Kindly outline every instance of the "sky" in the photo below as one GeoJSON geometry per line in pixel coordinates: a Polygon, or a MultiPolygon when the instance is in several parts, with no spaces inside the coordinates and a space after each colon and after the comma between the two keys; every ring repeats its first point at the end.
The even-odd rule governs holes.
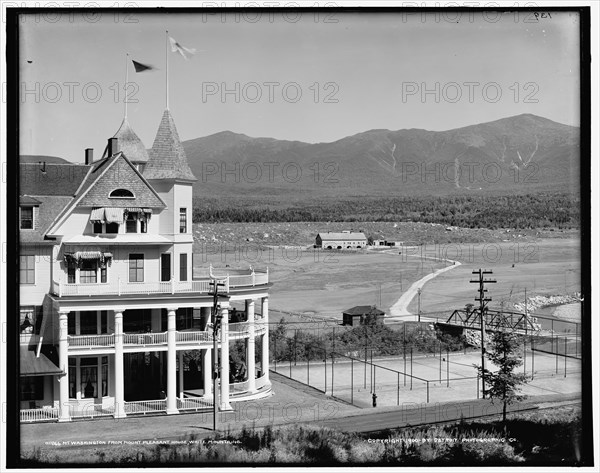
{"type": "Polygon", "coordinates": [[[85,148],[95,148],[97,157],[123,121],[126,67],[129,71],[128,121],[149,149],[166,105],[165,59],[169,61],[169,107],[183,141],[227,130],[252,136],[311,142],[331,142],[366,130],[415,128],[446,130],[529,112],[565,124],[579,126],[579,19],[574,13],[551,13],[552,18],[534,18],[531,13],[466,13],[443,16],[399,13],[333,13],[328,17],[307,11],[285,17],[281,12],[248,14],[147,14],[134,11],[119,13],[27,15],[20,22],[21,154],[44,154],[82,163],[85,148]],[[166,32],[182,45],[197,51],[189,60],[167,49],[166,32]],[[152,70],[136,74],[125,53],[138,62],[156,67],[152,70]]]}

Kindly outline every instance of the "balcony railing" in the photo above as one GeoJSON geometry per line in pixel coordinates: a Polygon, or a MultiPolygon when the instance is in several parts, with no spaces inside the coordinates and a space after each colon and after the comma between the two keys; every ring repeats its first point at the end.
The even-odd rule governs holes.
{"type": "Polygon", "coordinates": [[[110,347],[114,346],[115,340],[114,334],[106,334],[102,335],[74,335],[76,336],[68,335],[68,343],[69,347],[76,348],[89,348],[110,347]]]}
{"type": "MultiPolygon", "coordinates": [[[[200,279],[195,279],[191,281],[172,281],[162,282],[158,281],[148,282],[132,282],[124,281],[119,278],[115,281],[111,281],[107,283],[87,284],[65,283],[61,281],[53,281],[51,292],[59,297],[68,296],[93,296],[135,294],[168,294],[191,293],[208,293],[211,289],[211,278],[207,277],[200,279]]],[[[264,272],[257,272],[253,271],[246,274],[231,275],[227,274],[215,276],[214,277],[225,284],[220,290],[227,293],[232,289],[249,288],[268,284],[269,280],[268,270],[264,272]]]]}

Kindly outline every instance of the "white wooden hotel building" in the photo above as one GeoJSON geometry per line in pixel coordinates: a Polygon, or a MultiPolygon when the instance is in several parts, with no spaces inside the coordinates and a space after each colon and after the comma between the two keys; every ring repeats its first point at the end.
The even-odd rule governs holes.
{"type": "Polygon", "coordinates": [[[223,318],[218,336],[219,374],[219,409],[231,410],[231,402],[268,396],[271,390],[268,367],[268,270],[218,270],[207,266],[201,277],[193,272],[192,186],[196,179],[190,169],[171,114],[165,110],[149,154],[125,118],[100,159],[93,160],[93,150],[87,149],[85,164],[21,164],[20,169],[20,404],[22,422],[113,416],[118,418],[138,413],[163,412],[169,414],[211,408],[213,347],[211,279],[222,283],[219,313],[223,318]],[[239,339],[245,344],[245,374],[230,372],[229,347],[239,339]]]}

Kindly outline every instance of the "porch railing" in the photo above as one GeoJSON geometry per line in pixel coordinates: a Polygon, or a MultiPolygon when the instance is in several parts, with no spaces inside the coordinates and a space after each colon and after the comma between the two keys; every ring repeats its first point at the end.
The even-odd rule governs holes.
{"type": "Polygon", "coordinates": [[[230,383],[229,387],[232,394],[237,393],[244,392],[248,391],[248,381],[242,381],[244,382],[230,383]]]}
{"type": "Polygon", "coordinates": [[[47,408],[25,409],[20,410],[20,422],[32,422],[53,421],[59,419],[59,408],[53,408],[49,407],[47,408]]]}
{"type": "Polygon", "coordinates": [[[194,397],[190,398],[182,398],[184,399],[178,398],[177,401],[177,408],[180,410],[200,410],[209,408],[213,406],[212,400],[194,397]]]}
{"type": "MultiPolygon", "coordinates": [[[[118,278],[106,283],[94,283],[86,284],[68,283],[58,280],[52,280],[52,293],[60,297],[67,296],[92,296],[134,294],[148,294],[207,293],[211,290],[211,278],[201,278],[188,281],[172,281],[130,282],[118,278]]],[[[226,285],[221,289],[227,293],[233,288],[247,288],[269,284],[269,272],[254,272],[243,274],[214,276],[226,285]]]]}
{"type": "Polygon", "coordinates": [[[140,401],[124,402],[124,409],[126,414],[143,414],[155,412],[161,412],[166,411],[166,406],[167,402],[165,398],[165,400],[148,400],[140,401]]]}
{"type": "Polygon", "coordinates": [[[69,406],[69,413],[71,418],[92,418],[106,416],[114,416],[114,406],[104,406],[100,403],[96,404],[89,403],[91,404],[77,405],[73,405],[69,406]]]}

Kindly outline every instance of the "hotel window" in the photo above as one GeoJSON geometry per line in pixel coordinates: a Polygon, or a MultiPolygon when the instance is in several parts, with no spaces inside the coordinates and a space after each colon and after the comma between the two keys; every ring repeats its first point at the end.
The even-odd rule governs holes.
{"type": "Polygon", "coordinates": [[[133,192],[127,189],[121,189],[123,188],[119,189],[115,189],[109,194],[109,198],[133,198],[135,197],[133,193],[133,192]]]}
{"type": "Polygon", "coordinates": [[[186,233],[187,231],[187,209],[185,208],[180,208],[180,233],[186,233]]]}
{"type": "Polygon", "coordinates": [[[80,386],[82,398],[94,398],[98,396],[97,386],[98,376],[98,358],[80,358],[80,374],[81,384],[80,386]]]}
{"type": "Polygon", "coordinates": [[[80,314],[80,335],[96,335],[98,332],[97,315],[97,311],[81,311],[80,314]]]}
{"type": "Polygon", "coordinates": [[[33,214],[33,207],[20,207],[20,229],[34,229],[33,214]]]}
{"type": "Polygon", "coordinates": [[[137,233],[137,228],[138,214],[134,212],[129,212],[128,214],[127,212],[126,225],[126,233],[137,233]]]}
{"type": "Polygon", "coordinates": [[[97,283],[97,266],[98,264],[96,260],[84,260],[81,265],[80,272],[80,283],[84,284],[89,283],[97,283]]]}
{"type": "Polygon", "coordinates": [[[35,284],[35,255],[20,255],[20,284],[35,284]]]}
{"type": "Polygon", "coordinates": [[[20,379],[20,401],[33,401],[37,400],[39,401],[43,400],[44,396],[44,387],[43,382],[44,378],[41,376],[37,376],[33,377],[24,377],[20,379]]]}
{"type": "Polygon", "coordinates": [[[33,333],[35,324],[35,319],[34,314],[35,309],[32,305],[31,307],[24,307],[20,309],[20,333],[33,333]]]}
{"type": "Polygon", "coordinates": [[[129,254],[129,282],[144,282],[144,254],[129,254]]]}
{"type": "Polygon", "coordinates": [[[69,397],[74,400],[77,396],[76,387],[76,374],[77,366],[75,358],[69,358],[69,397]]]}
{"type": "Polygon", "coordinates": [[[145,220],[141,220],[140,223],[140,233],[147,233],[147,221],[145,220]]]}
{"type": "Polygon", "coordinates": [[[74,264],[70,264],[67,268],[67,272],[68,282],[70,284],[75,284],[76,282],[76,267],[74,264]]]}
{"type": "Polygon", "coordinates": [[[93,223],[93,232],[97,234],[99,234],[103,233],[103,223],[97,221],[93,223]]]}
{"type": "Polygon", "coordinates": [[[112,223],[106,223],[106,233],[109,234],[115,234],[119,233],[119,224],[114,222],[110,222],[112,223]]]}
{"type": "Polygon", "coordinates": [[[108,311],[104,310],[105,311],[101,311],[101,333],[104,334],[108,333],[108,311]]]}
{"type": "Polygon", "coordinates": [[[102,396],[108,396],[108,357],[103,355],[102,360],[102,396]]]}
{"type": "Polygon", "coordinates": [[[183,253],[181,254],[180,255],[180,281],[186,281],[188,280],[187,275],[187,254],[183,253]]]}

